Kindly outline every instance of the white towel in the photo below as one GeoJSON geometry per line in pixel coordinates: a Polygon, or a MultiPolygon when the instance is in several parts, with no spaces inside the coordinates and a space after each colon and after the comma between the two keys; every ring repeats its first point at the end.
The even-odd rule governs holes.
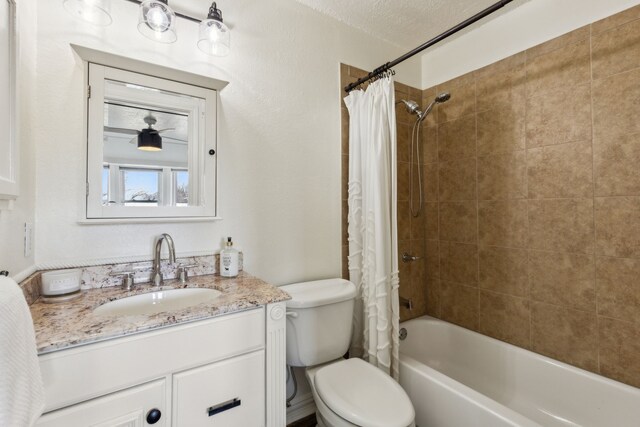
{"type": "Polygon", "coordinates": [[[13,279],[0,276],[0,426],[7,427],[32,427],[42,413],[44,406],[44,390],[38,361],[34,329],[31,314],[21,289],[13,279]]]}

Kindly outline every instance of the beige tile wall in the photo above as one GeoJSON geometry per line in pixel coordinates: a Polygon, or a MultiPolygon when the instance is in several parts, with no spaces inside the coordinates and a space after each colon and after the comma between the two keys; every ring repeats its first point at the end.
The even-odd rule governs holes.
{"type": "MultiPolygon", "coordinates": [[[[410,116],[404,109],[397,109],[398,154],[398,222],[399,256],[404,252],[421,257],[420,260],[407,264],[399,260],[400,274],[400,296],[412,300],[414,307],[411,311],[401,307],[401,321],[420,316],[426,314],[426,288],[424,284],[426,280],[426,264],[425,233],[430,231],[425,225],[425,213],[414,219],[409,212],[409,189],[410,145],[412,126],[415,121],[414,116],[410,116]]],[[[345,104],[341,101],[342,123],[342,252],[343,277],[348,279],[347,202],[349,116],[345,104]]],[[[341,63],[341,97],[345,96],[343,89],[346,85],[365,75],[365,71],[341,63]]],[[[422,95],[420,90],[396,82],[396,99],[413,99],[420,104],[422,95]]],[[[433,194],[431,200],[437,200],[433,194]]],[[[431,189],[431,194],[436,190],[431,189]]]]}
{"type": "Polygon", "coordinates": [[[423,91],[421,107],[427,105],[439,91],[451,91],[451,101],[436,108],[433,115],[425,125],[425,180],[429,200],[425,227],[427,313],[496,338],[636,386],[640,386],[640,7],[636,7],[579,29],[484,68],[423,91]]]}

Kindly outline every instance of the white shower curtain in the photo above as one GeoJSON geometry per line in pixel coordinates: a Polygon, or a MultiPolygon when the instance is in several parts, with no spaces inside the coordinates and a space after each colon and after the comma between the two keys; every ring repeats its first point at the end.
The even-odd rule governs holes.
{"type": "Polygon", "coordinates": [[[354,328],[350,355],[363,358],[398,380],[399,319],[397,225],[397,183],[395,101],[393,79],[386,77],[369,85],[366,91],[354,90],[344,99],[350,114],[349,146],[348,221],[349,249],[349,269],[350,279],[358,289],[354,314],[354,328]]]}

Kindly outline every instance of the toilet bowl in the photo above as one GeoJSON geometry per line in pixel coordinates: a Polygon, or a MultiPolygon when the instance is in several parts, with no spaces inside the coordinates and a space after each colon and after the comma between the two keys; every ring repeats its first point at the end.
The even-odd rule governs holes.
{"type": "Polygon", "coordinates": [[[287,363],[292,366],[305,367],[306,376],[310,384],[317,410],[316,415],[318,425],[322,427],[414,427],[415,411],[406,393],[396,381],[379,369],[359,358],[342,359],[350,344],[354,300],[356,295],[355,285],[343,279],[331,279],[300,283],[281,287],[293,297],[287,304],[287,363]]]}
{"type": "Polygon", "coordinates": [[[362,427],[414,427],[414,409],[407,395],[397,382],[377,368],[360,359],[342,359],[317,367],[311,367],[306,370],[306,376],[311,386],[318,413],[318,426],[345,427],[357,426],[362,427]]]}

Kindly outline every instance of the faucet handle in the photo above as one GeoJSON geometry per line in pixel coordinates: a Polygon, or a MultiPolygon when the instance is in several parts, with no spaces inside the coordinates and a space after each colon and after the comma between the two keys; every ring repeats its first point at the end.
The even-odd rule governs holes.
{"type": "Polygon", "coordinates": [[[131,290],[134,284],[134,278],[135,272],[133,271],[125,271],[123,272],[115,272],[108,274],[111,276],[115,276],[122,277],[122,285],[127,291],[131,290]]]}
{"type": "Polygon", "coordinates": [[[180,264],[177,269],[177,273],[176,274],[177,276],[183,284],[187,282],[188,278],[188,269],[190,268],[194,268],[198,266],[198,264],[194,264],[184,265],[180,264]]]}
{"type": "Polygon", "coordinates": [[[406,252],[402,254],[402,262],[407,263],[412,262],[418,260],[423,258],[419,256],[414,256],[406,252]]]}

